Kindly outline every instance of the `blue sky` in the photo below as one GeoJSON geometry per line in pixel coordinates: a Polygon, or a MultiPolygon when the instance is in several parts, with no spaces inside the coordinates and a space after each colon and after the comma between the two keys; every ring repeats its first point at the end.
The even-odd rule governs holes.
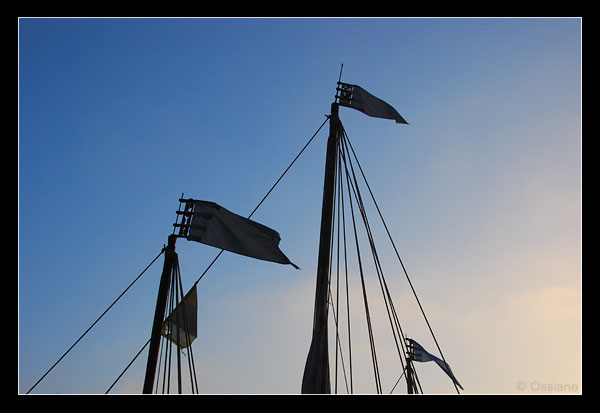
{"type": "MultiPolygon", "coordinates": [[[[329,113],[340,68],[344,62],[343,81],[359,85],[394,106],[411,125],[399,125],[341,107],[340,114],[447,359],[467,393],[513,393],[539,393],[543,383],[581,387],[581,19],[19,19],[19,392],[25,393],[158,253],[172,231],[179,195],[214,201],[241,215],[248,215],[329,113]]],[[[327,127],[252,218],[280,232],[282,249],[301,269],[225,254],[198,285],[200,337],[193,343],[201,391],[208,393],[298,393],[310,338],[327,127]]],[[[162,258],[34,391],[42,393],[103,393],[149,337],[162,258]]],[[[432,351],[434,347],[400,272],[389,271],[397,284],[397,299],[408,334],[432,351]]],[[[190,287],[218,251],[205,245],[179,240],[177,244],[184,286],[190,287]]],[[[453,393],[451,382],[430,363],[418,367],[425,392],[453,393]]],[[[141,393],[146,352],[112,391],[126,393],[141,393]]],[[[367,379],[359,392],[375,392],[367,379]]]]}

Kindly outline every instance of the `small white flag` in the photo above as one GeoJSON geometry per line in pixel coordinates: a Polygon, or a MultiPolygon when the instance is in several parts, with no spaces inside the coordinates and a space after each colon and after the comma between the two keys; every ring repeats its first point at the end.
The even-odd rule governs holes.
{"type": "Polygon", "coordinates": [[[435,361],[438,365],[453,381],[461,390],[464,390],[453,374],[451,369],[449,365],[442,360],[433,355],[428,352],[418,343],[412,339],[408,339],[412,345],[413,352],[412,356],[412,360],[422,362],[435,361]]]}

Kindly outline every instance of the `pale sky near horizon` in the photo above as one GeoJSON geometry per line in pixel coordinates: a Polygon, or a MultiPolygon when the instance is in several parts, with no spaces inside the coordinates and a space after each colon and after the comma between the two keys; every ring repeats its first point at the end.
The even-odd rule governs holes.
{"type": "MultiPolygon", "coordinates": [[[[410,125],[369,117],[347,107],[339,113],[445,356],[467,394],[517,394],[580,393],[582,389],[582,169],[582,127],[581,18],[465,19],[53,19],[19,19],[19,111],[18,392],[25,393],[159,252],[171,232],[180,195],[213,201],[240,215],[248,215],[328,115],[342,62],[342,81],[358,85],[394,106],[410,125]]],[[[298,394],[311,333],[327,127],[323,130],[252,218],[281,233],[281,250],[302,270],[225,253],[198,285],[198,336],[193,348],[201,394],[298,394]]],[[[32,393],[103,394],[149,337],[162,262],[162,257],[32,393]]],[[[404,330],[433,354],[438,354],[392,251],[380,237],[390,285],[404,330]]],[[[180,239],[177,245],[184,287],[189,289],[219,250],[180,239]]],[[[421,363],[417,367],[425,393],[456,393],[451,382],[434,363],[421,363]]],[[[374,393],[368,346],[356,342],[356,392],[374,393]]],[[[141,393],[146,359],[145,351],[110,393],[141,393]]],[[[381,348],[383,391],[389,393],[397,377],[393,353],[381,348]]],[[[387,318],[375,318],[376,339],[385,336],[387,318]]],[[[357,306],[356,336],[366,328],[357,306]]],[[[373,303],[374,315],[382,311],[381,304],[373,303]]]]}

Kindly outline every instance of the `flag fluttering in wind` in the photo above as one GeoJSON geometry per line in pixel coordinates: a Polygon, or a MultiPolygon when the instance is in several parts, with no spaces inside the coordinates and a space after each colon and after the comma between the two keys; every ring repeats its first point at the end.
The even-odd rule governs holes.
{"type": "Polygon", "coordinates": [[[412,345],[413,352],[412,356],[412,360],[422,362],[435,361],[438,365],[452,380],[461,390],[464,390],[453,374],[451,369],[449,365],[442,360],[426,351],[421,345],[412,339],[408,339],[412,345]]]}
{"type": "Polygon", "coordinates": [[[261,224],[233,213],[213,202],[194,200],[194,204],[189,232],[187,239],[209,245],[235,253],[263,260],[285,264],[289,264],[298,269],[277,246],[281,239],[279,234],[274,230],[261,224]]]}
{"type": "Polygon", "coordinates": [[[356,109],[371,117],[387,119],[392,119],[396,121],[396,123],[408,124],[396,110],[390,105],[384,101],[374,96],[359,86],[339,82],[340,99],[339,103],[340,105],[356,109]]]}
{"type": "Polygon", "coordinates": [[[177,345],[181,348],[187,348],[197,336],[197,298],[196,283],[188,293],[187,293],[183,299],[168,316],[163,323],[162,335],[177,345]]]}

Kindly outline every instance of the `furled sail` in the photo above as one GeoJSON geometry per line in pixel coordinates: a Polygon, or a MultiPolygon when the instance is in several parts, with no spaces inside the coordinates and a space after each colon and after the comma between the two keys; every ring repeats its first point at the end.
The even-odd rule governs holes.
{"type": "Polygon", "coordinates": [[[197,298],[196,283],[181,301],[163,322],[162,335],[177,345],[181,348],[188,348],[197,336],[197,298]]]}

